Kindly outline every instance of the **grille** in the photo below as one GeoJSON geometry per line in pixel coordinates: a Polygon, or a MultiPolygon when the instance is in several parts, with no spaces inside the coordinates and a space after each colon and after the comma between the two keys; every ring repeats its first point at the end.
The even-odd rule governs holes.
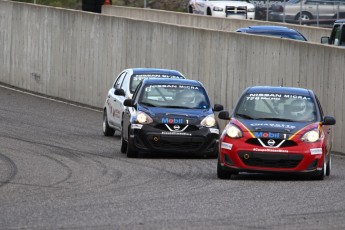
{"type": "Polygon", "coordinates": [[[237,7],[233,6],[226,6],[226,14],[229,15],[246,15],[247,13],[247,7],[245,6],[241,6],[237,7]]]}
{"type": "MultiPolygon", "coordinates": [[[[187,132],[196,131],[200,129],[194,125],[189,125],[186,130],[183,131],[185,132],[187,132]]],[[[168,130],[165,124],[158,124],[154,126],[156,128],[161,130],[168,131],[168,130]]],[[[178,125],[180,126],[180,130],[184,128],[187,125],[178,125]]],[[[174,129],[174,125],[168,124],[171,129],[174,129]]]]}
{"type": "Polygon", "coordinates": [[[240,151],[238,154],[244,164],[248,166],[268,167],[273,168],[294,168],[300,163],[303,158],[303,155],[298,154],[278,153],[255,152],[244,151],[240,151]]]}
{"type": "MultiPolygon", "coordinates": [[[[293,142],[295,141],[289,140],[285,140],[285,142],[279,147],[286,147],[297,146],[297,143],[293,142]]],[[[257,138],[251,138],[247,140],[246,143],[258,146],[262,146],[260,142],[259,142],[257,138]]],[[[261,141],[263,141],[263,142],[267,147],[268,145],[267,141],[271,139],[262,138],[261,141]]],[[[284,140],[280,139],[273,139],[277,142],[276,143],[275,145],[279,144],[279,143],[284,140]]]]}
{"type": "Polygon", "coordinates": [[[158,141],[154,141],[154,140],[150,138],[150,143],[154,148],[161,149],[178,150],[189,151],[187,150],[195,151],[199,149],[204,143],[204,139],[202,138],[183,138],[186,140],[182,140],[180,137],[179,140],[178,140],[172,137],[170,137],[169,140],[166,140],[162,139],[158,141]]]}

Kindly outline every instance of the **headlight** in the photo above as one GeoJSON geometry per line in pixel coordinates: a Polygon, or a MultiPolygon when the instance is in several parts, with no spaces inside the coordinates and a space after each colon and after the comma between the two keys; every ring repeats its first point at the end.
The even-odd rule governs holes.
{"type": "Polygon", "coordinates": [[[213,114],[207,116],[201,121],[201,125],[207,127],[212,127],[216,125],[216,121],[213,114]]]}
{"type": "Polygon", "coordinates": [[[227,127],[226,131],[227,135],[231,138],[239,138],[243,136],[243,135],[242,131],[236,126],[231,124],[227,127]]]}
{"type": "Polygon", "coordinates": [[[301,138],[302,141],[307,142],[312,142],[310,143],[317,142],[319,140],[320,136],[319,130],[315,129],[310,131],[309,131],[304,134],[301,138]]]}
{"type": "Polygon", "coordinates": [[[255,12],[255,8],[248,8],[248,12],[255,12]]]}
{"type": "Polygon", "coordinates": [[[214,8],[213,6],[213,11],[223,11],[223,9],[224,8],[215,6],[214,8]]]}
{"type": "Polygon", "coordinates": [[[137,115],[136,120],[141,124],[149,124],[153,122],[152,118],[150,116],[143,112],[138,112],[137,115]]]}

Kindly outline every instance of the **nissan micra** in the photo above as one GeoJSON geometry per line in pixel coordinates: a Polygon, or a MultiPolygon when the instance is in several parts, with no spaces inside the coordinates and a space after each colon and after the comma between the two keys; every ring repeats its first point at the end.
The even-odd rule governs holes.
{"type": "Polygon", "coordinates": [[[309,174],[311,178],[321,180],[330,175],[331,167],[332,127],[336,122],[334,117],[324,115],[321,105],[317,97],[312,90],[300,88],[284,87],[269,87],[258,86],[247,88],[243,93],[233,111],[231,117],[227,111],[223,111],[218,114],[220,119],[230,120],[221,135],[220,140],[220,153],[218,158],[217,173],[218,178],[223,179],[230,179],[232,175],[242,172],[287,173],[294,173],[309,174]]]}
{"type": "Polygon", "coordinates": [[[138,85],[143,79],[150,78],[170,78],[185,79],[183,74],[176,70],[167,69],[147,68],[130,68],[122,71],[116,78],[114,83],[108,92],[103,109],[103,132],[105,136],[113,136],[116,129],[121,133],[122,125],[122,116],[125,108],[123,102],[125,99],[132,98],[133,93],[138,85]]]}
{"type": "Polygon", "coordinates": [[[173,79],[151,78],[142,81],[137,88],[133,95],[133,99],[127,99],[123,102],[126,107],[122,121],[123,127],[121,137],[121,152],[126,153],[128,157],[137,157],[139,152],[152,152],[167,153],[165,152],[196,154],[203,156],[218,157],[219,128],[213,112],[223,110],[223,105],[216,104],[212,108],[210,100],[203,85],[199,81],[183,79],[173,79]]]}

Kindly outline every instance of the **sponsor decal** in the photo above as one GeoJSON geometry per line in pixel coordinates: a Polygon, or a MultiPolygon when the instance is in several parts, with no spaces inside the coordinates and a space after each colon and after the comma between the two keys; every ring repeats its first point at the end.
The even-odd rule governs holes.
{"type": "Polygon", "coordinates": [[[183,79],[183,77],[181,76],[172,75],[160,74],[142,74],[138,75],[135,75],[133,78],[133,80],[138,81],[140,81],[147,78],[170,78],[179,79],[183,79]]]}
{"type": "Polygon", "coordinates": [[[313,148],[315,149],[310,149],[311,156],[312,155],[318,155],[322,154],[322,148],[313,148]]]}
{"type": "Polygon", "coordinates": [[[255,137],[260,138],[274,138],[279,139],[280,137],[280,133],[266,132],[254,132],[255,137]]]}
{"type": "Polygon", "coordinates": [[[132,124],[131,127],[131,129],[142,129],[143,125],[141,124],[132,124]]]}
{"type": "Polygon", "coordinates": [[[210,128],[210,132],[212,133],[219,134],[219,129],[214,128],[210,128]]]}
{"type": "Polygon", "coordinates": [[[195,86],[187,85],[176,85],[162,84],[158,84],[156,85],[151,85],[146,88],[146,91],[149,91],[150,88],[165,88],[180,89],[184,89],[199,90],[199,87],[195,86]]]}
{"type": "Polygon", "coordinates": [[[224,141],[221,145],[222,150],[223,149],[226,149],[231,150],[233,145],[229,143],[224,143],[224,141]]]}
{"type": "Polygon", "coordinates": [[[253,151],[258,152],[281,152],[286,153],[290,152],[288,150],[278,149],[273,149],[275,148],[271,149],[265,149],[257,148],[253,148],[253,151]]]}
{"type": "Polygon", "coordinates": [[[161,122],[164,124],[182,124],[184,123],[184,119],[180,118],[162,118],[161,122]]]}
{"type": "Polygon", "coordinates": [[[250,124],[250,126],[261,126],[266,127],[281,128],[294,129],[297,127],[292,125],[286,124],[281,124],[277,123],[279,124],[265,123],[252,123],[254,124],[250,124]]]}
{"type": "Polygon", "coordinates": [[[187,136],[191,136],[193,135],[189,133],[177,132],[161,132],[162,135],[174,135],[187,136]]]}
{"type": "Polygon", "coordinates": [[[286,99],[290,99],[288,98],[295,99],[300,99],[307,100],[311,100],[311,98],[309,97],[299,95],[287,94],[271,94],[267,93],[261,94],[263,93],[260,93],[256,94],[248,94],[250,95],[246,96],[246,100],[280,100],[281,98],[286,99]]]}

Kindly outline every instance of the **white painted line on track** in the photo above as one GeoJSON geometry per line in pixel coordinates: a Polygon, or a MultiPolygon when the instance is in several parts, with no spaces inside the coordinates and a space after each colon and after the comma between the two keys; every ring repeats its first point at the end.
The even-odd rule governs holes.
{"type": "Polygon", "coordinates": [[[34,93],[29,92],[22,90],[9,87],[5,86],[0,84],[0,87],[3,88],[17,92],[29,95],[40,98],[46,99],[52,101],[69,105],[80,108],[89,110],[99,112],[103,112],[100,110],[95,109],[85,106],[79,105],[69,102],[48,97],[49,96],[38,95],[34,93]]]}

